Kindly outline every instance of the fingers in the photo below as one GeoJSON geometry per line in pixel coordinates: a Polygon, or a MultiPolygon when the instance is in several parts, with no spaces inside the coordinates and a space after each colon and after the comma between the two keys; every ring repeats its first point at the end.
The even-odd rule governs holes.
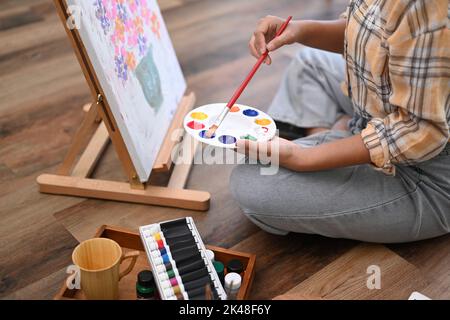
{"type": "MultiPolygon", "coordinates": [[[[275,38],[277,29],[282,21],[278,18],[273,16],[268,16],[264,18],[259,20],[257,27],[249,42],[249,49],[252,56],[258,58],[267,51],[273,51],[279,48],[284,45],[287,39],[286,37],[282,37],[281,39],[275,38]]],[[[272,62],[272,58],[268,55],[264,62],[269,66],[272,62]]]]}
{"type": "Polygon", "coordinates": [[[255,57],[255,58],[259,58],[260,55],[259,55],[255,46],[255,37],[253,34],[249,42],[249,48],[251,55],[255,57]]]}
{"type": "Polygon", "coordinates": [[[250,147],[249,140],[243,139],[241,139],[236,142],[236,152],[243,154],[244,154],[248,155],[249,153],[250,147]]]}
{"type": "Polygon", "coordinates": [[[236,147],[235,151],[239,153],[244,154],[252,158],[258,159],[260,157],[266,157],[271,155],[271,143],[269,142],[258,142],[245,139],[241,139],[236,142],[236,147]]]}
{"type": "Polygon", "coordinates": [[[255,47],[259,55],[259,56],[265,53],[266,49],[266,35],[269,31],[270,23],[270,19],[266,18],[264,18],[259,21],[256,29],[254,33],[255,39],[255,47]]]}
{"type": "MultiPolygon", "coordinates": [[[[249,49],[252,56],[258,59],[261,55],[258,52],[255,45],[255,37],[253,34],[249,42],[249,49]]],[[[264,62],[265,63],[268,65],[270,65],[272,61],[270,56],[268,55],[264,62]]]]}
{"type": "Polygon", "coordinates": [[[269,52],[273,52],[287,43],[287,34],[283,34],[277,37],[276,37],[268,43],[266,47],[269,52]]]}
{"type": "MultiPolygon", "coordinates": [[[[267,17],[260,20],[255,31],[250,40],[249,45],[250,51],[252,55],[256,58],[260,58],[261,55],[265,53],[267,49],[266,46],[267,38],[270,32],[271,24],[271,17],[267,17]]],[[[272,61],[270,55],[265,59],[264,63],[270,65],[272,61]]]]}

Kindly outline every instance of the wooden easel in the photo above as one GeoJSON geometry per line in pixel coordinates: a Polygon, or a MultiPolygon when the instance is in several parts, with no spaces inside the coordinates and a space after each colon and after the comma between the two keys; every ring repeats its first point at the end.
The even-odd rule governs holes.
{"type": "Polygon", "coordinates": [[[96,102],[83,108],[86,114],[81,126],[77,132],[66,156],[56,174],[42,174],[37,179],[40,192],[46,193],[112,200],[173,207],[197,210],[208,210],[210,197],[208,192],[184,189],[192,164],[193,157],[198,144],[186,134],[178,137],[182,139],[173,139],[174,135],[181,129],[184,116],[191,110],[195,102],[194,92],[182,98],[160,150],[152,172],[169,172],[173,164],[171,155],[174,148],[178,146],[191,153],[190,161],[179,164],[174,167],[167,187],[154,186],[141,183],[105,96],[77,30],[67,28],[66,22],[69,18],[67,11],[67,3],[63,0],[54,0],[59,15],[65,27],[92,93],[96,98],[96,102]],[[122,182],[93,179],[89,178],[111,138],[112,142],[129,182],[122,182]]]}

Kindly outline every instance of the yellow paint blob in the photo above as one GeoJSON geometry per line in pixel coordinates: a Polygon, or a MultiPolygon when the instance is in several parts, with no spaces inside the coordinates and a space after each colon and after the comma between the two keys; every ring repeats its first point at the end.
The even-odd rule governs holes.
{"type": "Polygon", "coordinates": [[[208,115],[202,112],[194,112],[191,114],[191,118],[198,120],[204,120],[208,118],[208,115]]]}
{"type": "Polygon", "coordinates": [[[271,120],[267,119],[258,119],[254,121],[256,122],[255,123],[261,126],[266,126],[270,124],[271,124],[271,120]]]}
{"type": "Polygon", "coordinates": [[[160,233],[158,233],[154,235],[155,240],[161,240],[161,238],[160,233]]]}
{"type": "Polygon", "coordinates": [[[240,108],[238,106],[234,105],[230,110],[230,112],[239,112],[240,110],[240,108]]]}

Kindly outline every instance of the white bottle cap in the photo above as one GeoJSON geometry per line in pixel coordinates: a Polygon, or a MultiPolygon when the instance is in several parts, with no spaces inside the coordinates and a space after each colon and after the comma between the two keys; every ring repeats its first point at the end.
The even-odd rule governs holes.
{"type": "Polygon", "coordinates": [[[225,277],[225,288],[232,290],[236,290],[240,288],[242,279],[240,275],[236,273],[228,273],[225,277]]]}
{"type": "Polygon", "coordinates": [[[213,262],[215,257],[215,255],[213,251],[208,249],[206,250],[206,254],[209,260],[213,262]]]}
{"type": "Polygon", "coordinates": [[[161,231],[159,224],[154,224],[152,225],[147,226],[143,229],[145,237],[152,237],[152,235],[156,233],[161,231]]]}
{"type": "Polygon", "coordinates": [[[169,280],[169,277],[167,273],[165,272],[158,275],[158,276],[161,281],[169,280]]]}
{"type": "Polygon", "coordinates": [[[156,271],[158,274],[161,273],[165,273],[166,271],[166,269],[164,265],[159,265],[157,266],[156,267],[156,271]]]}
{"type": "Polygon", "coordinates": [[[153,234],[157,233],[161,231],[160,225],[159,224],[155,224],[150,228],[150,232],[153,234]]]}
{"type": "Polygon", "coordinates": [[[162,258],[160,257],[156,257],[158,258],[154,258],[154,263],[156,266],[161,265],[165,264],[164,263],[162,258]]]}
{"type": "Polygon", "coordinates": [[[170,297],[174,296],[176,300],[175,294],[172,288],[170,286],[169,288],[163,289],[165,297],[166,296],[169,300],[170,298],[170,297]]]}
{"type": "Polygon", "coordinates": [[[164,289],[162,290],[167,289],[172,287],[172,286],[171,282],[168,280],[163,281],[161,283],[161,287],[164,289]]]}
{"type": "Polygon", "coordinates": [[[159,250],[154,250],[156,251],[152,251],[151,254],[153,258],[157,258],[161,257],[161,254],[159,250]]]}

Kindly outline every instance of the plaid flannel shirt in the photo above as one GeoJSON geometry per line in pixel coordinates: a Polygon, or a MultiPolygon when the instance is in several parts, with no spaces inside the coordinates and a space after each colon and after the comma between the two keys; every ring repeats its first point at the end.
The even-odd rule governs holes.
{"type": "Polygon", "coordinates": [[[352,0],[343,17],[347,19],[344,56],[347,64],[347,91],[352,100],[356,113],[367,120],[367,126],[361,133],[364,142],[370,153],[371,160],[374,165],[390,175],[395,173],[394,164],[411,165],[428,160],[439,154],[449,140],[450,106],[450,35],[449,28],[450,0],[352,0]]]}

